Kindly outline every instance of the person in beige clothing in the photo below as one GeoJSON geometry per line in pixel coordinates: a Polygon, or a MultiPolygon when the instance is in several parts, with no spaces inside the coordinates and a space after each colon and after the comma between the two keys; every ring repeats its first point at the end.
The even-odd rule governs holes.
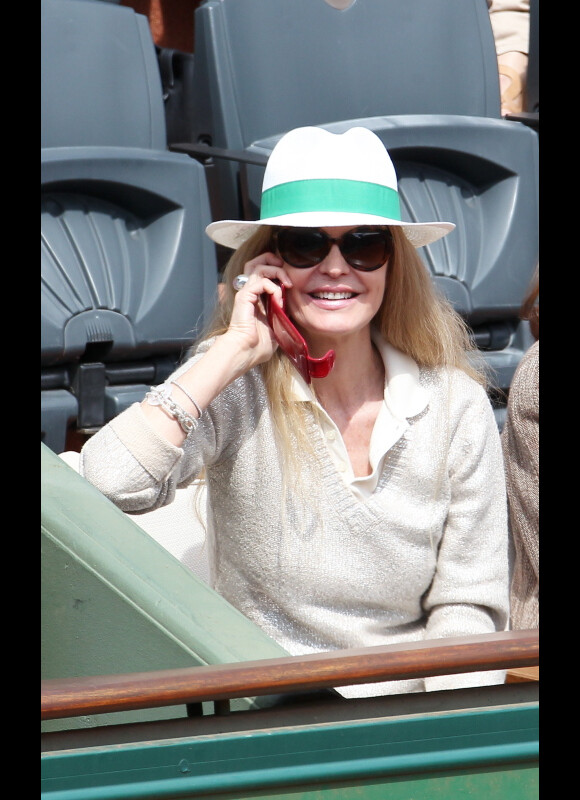
{"type": "Polygon", "coordinates": [[[529,629],[539,627],[539,305],[537,301],[539,294],[539,274],[537,271],[522,308],[522,317],[530,320],[530,326],[536,341],[523,357],[513,378],[509,393],[506,423],[502,432],[502,439],[508,495],[510,529],[515,551],[510,597],[512,629],[529,629]]]}
{"type": "MultiPolygon", "coordinates": [[[[153,387],[145,399],[119,414],[83,445],[79,471],[127,513],[141,513],[167,504],[203,471],[207,488],[207,536],[211,586],[292,655],[496,632],[507,628],[509,587],[507,504],[500,438],[483,376],[471,360],[477,355],[463,320],[437,291],[416,249],[453,232],[453,222],[403,222],[394,164],[380,139],[367,128],[355,127],[339,135],[309,126],[286,133],[273,148],[264,174],[260,220],[215,220],[206,229],[212,240],[234,250],[224,273],[225,293],[209,332],[163,386],[153,387]],[[267,310],[282,302],[293,329],[272,326],[267,310]]],[[[340,688],[340,694],[350,697],[503,683],[505,672],[497,670],[340,688]]]]}
{"type": "Polygon", "coordinates": [[[496,47],[500,82],[501,106],[502,115],[521,112],[524,108],[529,47],[530,15],[530,0],[487,0],[496,47]]]}

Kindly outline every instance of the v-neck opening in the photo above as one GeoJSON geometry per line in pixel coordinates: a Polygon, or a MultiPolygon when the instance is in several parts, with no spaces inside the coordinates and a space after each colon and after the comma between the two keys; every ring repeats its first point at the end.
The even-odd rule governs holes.
{"type": "Polygon", "coordinates": [[[383,512],[379,505],[379,496],[393,473],[388,462],[397,458],[407,445],[407,435],[410,429],[406,427],[398,438],[385,454],[376,485],[372,493],[367,497],[358,497],[345,482],[330,454],[322,431],[314,413],[310,423],[314,448],[318,458],[317,465],[319,478],[324,484],[325,490],[333,500],[334,506],[338,514],[346,516],[351,519],[362,516],[367,519],[381,516],[383,512]],[[340,494],[337,490],[337,483],[340,488],[340,494]]]}

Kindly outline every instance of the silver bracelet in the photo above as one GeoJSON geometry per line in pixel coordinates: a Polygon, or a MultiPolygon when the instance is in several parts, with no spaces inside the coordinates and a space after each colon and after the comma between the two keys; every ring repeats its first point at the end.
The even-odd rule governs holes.
{"type": "Polygon", "coordinates": [[[198,413],[198,418],[201,418],[202,414],[202,410],[196,401],[191,395],[181,384],[174,380],[170,381],[170,383],[178,387],[185,395],[191,402],[197,411],[198,413]]]}
{"type": "Polygon", "coordinates": [[[164,384],[158,387],[151,387],[151,391],[146,394],[145,399],[151,405],[157,405],[162,408],[179,423],[183,431],[187,434],[196,429],[198,423],[197,419],[187,412],[171,399],[170,395],[171,389],[169,384],[164,384]]]}

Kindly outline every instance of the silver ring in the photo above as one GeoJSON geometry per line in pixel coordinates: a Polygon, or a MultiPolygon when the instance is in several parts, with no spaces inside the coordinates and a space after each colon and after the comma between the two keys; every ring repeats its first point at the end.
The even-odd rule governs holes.
{"type": "Polygon", "coordinates": [[[249,276],[244,274],[239,274],[234,278],[232,282],[233,287],[237,292],[244,288],[249,279],[249,276]]]}

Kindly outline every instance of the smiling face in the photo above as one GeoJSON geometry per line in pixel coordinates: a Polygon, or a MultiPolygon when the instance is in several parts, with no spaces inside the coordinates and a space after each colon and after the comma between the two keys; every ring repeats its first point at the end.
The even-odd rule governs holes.
{"type": "MultiPolygon", "coordinates": [[[[370,323],[380,307],[383,299],[387,270],[387,262],[377,270],[366,272],[352,268],[345,260],[337,244],[333,244],[327,256],[316,266],[305,268],[296,268],[284,262],[284,268],[294,284],[286,293],[286,310],[307,340],[312,343],[357,334],[366,329],[370,330],[370,323]]],[[[338,238],[348,231],[353,230],[351,226],[322,228],[331,238],[338,238]]]]}

